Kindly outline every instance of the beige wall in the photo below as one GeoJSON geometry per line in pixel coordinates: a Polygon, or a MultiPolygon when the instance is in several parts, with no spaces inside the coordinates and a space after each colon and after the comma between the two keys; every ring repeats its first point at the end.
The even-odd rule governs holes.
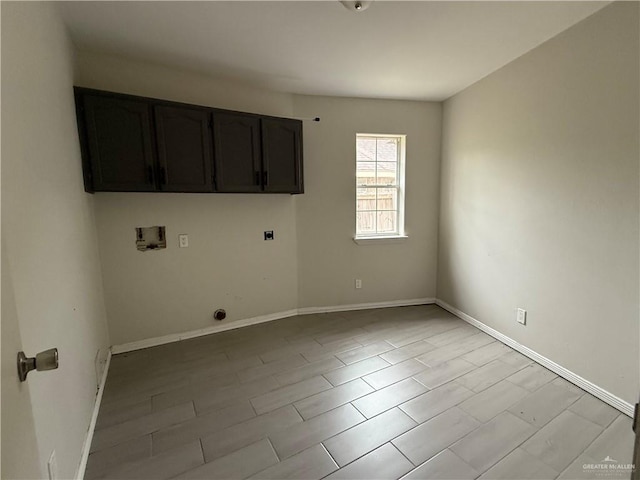
{"type": "Polygon", "coordinates": [[[638,168],[639,94],[638,3],[626,2],[609,6],[445,102],[443,125],[443,146],[438,283],[438,297],[470,315],[631,403],[638,401],[639,282],[638,278],[639,212],[638,168]],[[515,308],[528,309],[528,326],[515,323],[515,308]]]}
{"type": "Polygon", "coordinates": [[[118,344],[218,325],[211,316],[216,308],[225,308],[228,313],[224,323],[297,308],[296,245],[293,200],[289,195],[272,195],[142,194],[96,193],[96,210],[110,332],[113,344],[118,344]],[[167,229],[167,249],[144,252],[135,250],[135,226],[165,225],[167,229]],[[189,234],[189,248],[178,248],[178,234],[189,234]],[[263,230],[275,230],[275,241],[263,241],[263,230]]]}
{"type": "Polygon", "coordinates": [[[302,117],[321,117],[321,122],[305,124],[304,134],[305,176],[305,194],[297,199],[296,212],[297,216],[299,277],[299,307],[310,307],[435,297],[436,287],[438,187],[441,126],[441,105],[437,103],[302,96],[295,96],[295,114],[302,117]],[[400,244],[356,245],[352,239],[355,233],[355,133],[406,134],[406,210],[405,227],[408,239],[400,244]],[[354,278],[362,278],[362,289],[354,289],[354,278]]]}
{"type": "Polygon", "coordinates": [[[114,345],[213,326],[212,313],[219,306],[228,310],[227,322],[308,306],[324,306],[430,297],[435,295],[438,157],[440,132],[440,105],[420,102],[396,102],[316,97],[297,97],[228,84],[195,74],[93,53],[79,53],[77,83],[82,86],[266,114],[305,117],[322,116],[322,123],[305,122],[305,194],[300,196],[279,195],[95,194],[95,200],[110,333],[114,345]],[[356,131],[408,134],[408,165],[407,230],[409,237],[405,244],[358,247],[352,241],[355,214],[353,165],[356,131]],[[169,241],[167,250],[141,253],[135,249],[135,226],[166,225],[169,241]],[[177,234],[189,233],[190,247],[177,249],[177,234]],[[275,241],[262,240],[263,230],[275,230],[275,241]],[[363,290],[354,291],[353,278],[363,278],[363,290]],[[379,275],[380,267],[390,275],[379,275]],[[337,185],[332,182],[336,178],[343,178],[337,185]]]}
{"type": "MultiPolygon", "coordinates": [[[[297,264],[295,218],[295,197],[290,195],[208,194],[152,194],[96,193],[95,198],[96,213],[110,333],[114,345],[219,325],[211,317],[216,308],[226,308],[228,316],[224,323],[297,308],[297,264]],[[167,229],[167,250],[140,252],[135,249],[135,226],[165,225],[167,229]],[[178,249],[178,234],[189,234],[189,248],[178,249]],[[275,230],[275,241],[263,241],[264,230],[275,230]]],[[[293,96],[252,89],[217,81],[200,75],[98,54],[79,53],[76,84],[81,86],[265,114],[292,116],[293,96]]]]}
{"type": "MultiPolygon", "coordinates": [[[[33,419],[39,454],[39,465],[19,464],[2,471],[2,477],[32,477],[34,472],[46,472],[46,463],[52,450],[56,450],[60,478],[72,478],[75,474],[92,413],[97,385],[95,357],[105,358],[108,341],[92,196],[84,193],[72,90],[73,76],[73,48],[52,4],[2,2],[2,240],[7,260],[3,258],[3,317],[2,332],[4,349],[6,328],[11,329],[11,323],[4,314],[15,315],[18,330],[9,332],[14,340],[10,352],[3,352],[3,358],[10,356],[15,370],[16,347],[31,355],[51,347],[59,348],[60,368],[50,372],[30,374],[28,380],[33,419]],[[10,301],[12,284],[16,309],[5,310],[5,300],[10,301]]],[[[15,429],[30,427],[7,422],[3,418],[2,441],[4,458],[4,446],[19,439],[25,443],[12,448],[29,448],[33,442],[15,429]]],[[[3,405],[3,416],[5,409],[29,409],[28,401],[17,405],[3,405]]],[[[15,375],[7,379],[3,364],[3,402],[6,382],[17,383],[15,375]]],[[[28,412],[16,412],[14,418],[29,418],[28,412]]],[[[23,397],[27,389],[20,385],[23,397]]]]}

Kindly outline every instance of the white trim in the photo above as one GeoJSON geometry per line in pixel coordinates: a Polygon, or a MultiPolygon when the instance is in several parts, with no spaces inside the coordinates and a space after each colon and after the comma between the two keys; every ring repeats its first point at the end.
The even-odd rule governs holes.
{"type": "Polygon", "coordinates": [[[598,386],[542,355],[519,343],[458,309],[439,299],[436,299],[436,304],[470,324],[474,326],[540,364],[620,411],[629,417],[633,417],[634,406],[622,399],[598,386]]]}
{"type": "Polygon", "coordinates": [[[94,433],[105,386],[112,355],[111,349],[108,349],[105,365],[96,397],[92,416],[82,450],[81,459],[75,478],[78,480],[83,480],[86,468],[91,445],[94,433]]]}
{"type": "Polygon", "coordinates": [[[201,329],[161,336],[112,346],[113,354],[117,354],[156,346],[211,334],[266,322],[298,315],[298,309],[293,309],[287,311],[274,313],[235,321],[212,326],[201,329]]]}
{"type": "Polygon", "coordinates": [[[320,307],[308,307],[269,314],[200,329],[157,337],[111,346],[112,354],[117,354],[142,349],[206,335],[272,321],[297,315],[303,315],[317,313],[323,313],[381,308],[430,304],[435,303],[435,298],[419,298],[421,299],[398,300],[379,302],[320,307]]]}
{"type": "Polygon", "coordinates": [[[359,245],[372,245],[389,244],[404,243],[408,239],[408,235],[394,235],[392,236],[381,236],[359,237],[353,237],[353,241],[359,245]]]}
{"type": "Polygon", "coordinates": [[[355,304],[320,307],[306,307],[298,309],[300,315],[320,313],[327,313],[345,311],[361,310],[392,307],[409,306],[431,304],[435,303],[435,298],[418,298],[420,299],[396,300],[390,301],[355,304]]]}
{"type": "MultiPolygon", "coordinates": [[[[406,157],[406,134],[383,134],[361,133],[356,133],[356,168],[357,166],[357,145],[359,137],[384,138],[391,138],[399,140],[399,149],[397,163],[398,184],[394,186],[374,185],[367,185],[367,188],[393,188],[397,189],[397,230],[391,234],[390,237],[401,237],[405,236],[405,195],[406,187],[405,183],[406,157]]],[[[358,242],[363,238],[356,235],[354,238],[355,243],[362,245],[358,242]]],[[[356,185],[356,198],[355,204],[357,208],[357,188],[362,188],[362,185],[356,185]]],[[[397,243],[398,240],[391,242],[375,242],[378,243],[397,243]]],[[[356,222],[355,228],[357,233],[357,218],[353,218],[356,222]]],[[[374,163],[378,163],[377,153],[374,163]]],[[[363,246],[368,243],[362,243],[363,246]]]]}

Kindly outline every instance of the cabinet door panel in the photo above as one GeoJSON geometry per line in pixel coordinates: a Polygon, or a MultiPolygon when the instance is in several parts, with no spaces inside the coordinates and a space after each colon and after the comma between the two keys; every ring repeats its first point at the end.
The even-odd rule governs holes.
{"type": "Polygon", "coordinates": [[[264,190],[273,193],[303,193],[302,172],[302,125],[300,121],[285,119],[262,119],[262,142],[264,177],[264,190]]]}
{"type": "Polygon", "coordinates": [[[153,154],[149,108],[146,103],[98,96],[86,95],[83,100],[93,187],[97,191],[155,191],[155,184],[153,170],[153,154]]]}
{"type": "Polygon", "coordinates": [[[157,106],[155,111],[157,143],[160,168],[159,183],[162,191],[179,192],[209,192],[213,190],[211,136],[209,130],[209,115],[206,111],[179,107],[157,106]]]}
{"type": "Polygon", "coordinates": [[[253,116],[237,114],[215,112],[213,116],[214,146],[214,169],[216,192],[258,192],[262,191],[261,176],[260,147],[260,128],[259,119],[253,116]]]}

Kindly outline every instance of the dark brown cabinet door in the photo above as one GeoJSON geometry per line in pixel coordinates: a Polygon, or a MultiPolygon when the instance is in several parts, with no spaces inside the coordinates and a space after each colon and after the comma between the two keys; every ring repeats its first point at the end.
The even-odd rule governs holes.
{"type": "Polygon", "coordinates": [[[264,118],[262,122],[262,133],[263,179],[264,191],[274,193],[303,193],[302,160],[302,122],[297,120],[264,118]]]}
{"type": "Polygon", "coordinates": [[[241,193],[246,192],[260,192],[262,188],[262,182],[260,144],[260,119],[254,116],[231,113],[214,112],[213,116],[214,162],[215,190],[219,192],[241,193]]]}
{"type": "Polygon", "coordinates": [[[165,106],[158,106],[154,109],[156,124],[156,131],[159,166],[158,175],[158,182],[162,191],[175,192],[209,192],[213,191],[211,134],[209,128],[209,113],[204,110],[165,106]]]}
{"type": "Polygon", "coordinates": [[[83,99],[83,104],[90,163],[91,167],[91,183],[95,191],[152,191],[156,189],[153,168],[153,155],[150,114],[148,104],[143,102],[98,96],[86,95],[83,99]]]}

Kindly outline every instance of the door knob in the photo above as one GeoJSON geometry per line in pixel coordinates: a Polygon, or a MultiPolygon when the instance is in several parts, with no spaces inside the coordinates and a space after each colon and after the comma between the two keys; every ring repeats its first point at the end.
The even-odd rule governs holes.
{"type": "Polygon", "coordinates": [[[18,353],[17,357],[18,371],[20,381],[23,382],[26,380],[28,372],[33,370],[44,371],[58,368],[58,352],[57,348],[52,348],[39,353],[34,357],[27,357],[22,351],[18,353]]]}

